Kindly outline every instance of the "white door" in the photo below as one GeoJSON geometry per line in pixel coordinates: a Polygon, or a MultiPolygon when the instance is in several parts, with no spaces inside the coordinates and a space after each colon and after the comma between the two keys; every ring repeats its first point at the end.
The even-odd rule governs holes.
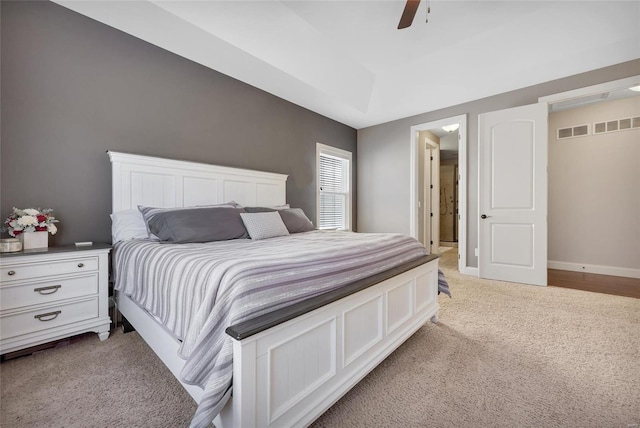
{"type": "Polygon", "coordinates": [[[484,278],[540,285],[547,285],[547,126],[548,108],[546,102],[483,114],[479,115],[479,216],[479,277],[484,278]]]}
{"type": "Polygon", "coordinates": [[[427,159],[431,164],[430,170],[431,174],[431,183],[430,188],[431,194],[431,209],[430,214],[431,224],[431,246],[430,253],[438,253],[440,245],[440,218],[439,214],[440,198],[440,149],[438,144],[435,148],[431,149],[427,159]]]}
{"type": "Polygon", "coordinates": [[[431,253],[432,229],[431,221],[432,203],[431,193],[432,181],[432,173],[431,169],[432,165],[430,159],[431,155],[431,151],[427,145],[426,149],[422,150],[424,180],[423,189],[423,196],[422,196],[424,203],[423,222],[424,222],[423,228],[424,232],[423,244],[431,253]]]}

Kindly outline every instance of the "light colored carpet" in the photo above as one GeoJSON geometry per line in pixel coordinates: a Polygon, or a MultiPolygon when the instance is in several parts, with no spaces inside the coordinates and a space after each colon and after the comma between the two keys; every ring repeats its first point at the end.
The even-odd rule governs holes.
{"type": "Polygon", "coordinates": [[[417,427],[626,427],[640,423],[640,300],[553,287],[540,287],[478,279],[458,274],[456,252],[449,251],[443,254],[441,265],[450,283],[453,299],[440,295],[441,310],[439,323],[426,325],[316,422],[315,427],[371,427],[394,426],[417,427]]]}
{"type": "MultiPolygon", "coordinates": [[[[640,300],[553,287],[544,288],[479,279],[460,275],[455,271],[456,251],[447,251],[440,261],[452,288],[453,300],[441,295],[440,323],[426,325],[314,423],[314,427],[636,427],[640,422],[640,300]]],[[[192,400],[136,333],[124,335],[118,331],[104,343],[93,334],[71,344],[0,364],[0,427],[186,427],[196,407],[192,400]]]]}
{"type": "Polygon", "coordinates": [[[195,403],[148,346],[142,340],[137,333],[124,334],[118,329],[104,342],[100,342],[95,334],[86,335],[74,343],[3,362],[0,366],[0,427],[5,428],[50,428],[163,427],[187,427],[196,408],[195,403]]]}

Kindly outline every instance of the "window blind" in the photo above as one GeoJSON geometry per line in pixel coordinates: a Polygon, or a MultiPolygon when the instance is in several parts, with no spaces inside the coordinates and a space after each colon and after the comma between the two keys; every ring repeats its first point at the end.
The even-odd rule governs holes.
{"type": "Polygon", "coordinates": [[[320,194],[319,225],[319,229],[344,228],[349,228],[348,220],[349,198],[349,161],[350,160],[320,152],[319,157],[319,190],[320,194]]]}

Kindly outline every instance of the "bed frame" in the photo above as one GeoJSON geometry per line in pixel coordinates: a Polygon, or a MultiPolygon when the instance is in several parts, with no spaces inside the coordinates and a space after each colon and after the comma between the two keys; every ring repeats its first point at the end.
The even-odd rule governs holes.
{"type": "MultiPolygon", "coordinates": [[[[315,420],[416,331],[429,320],[437,321],[438,305],[437,297],[438,275],[437,257],[433,256],[416,266],[374,284],[361,284],[358,290],[315,304],[310,311],[283,312],[226,329],[233,339],[233,395],[214,422],[217,428],[238,427],[307,426],[315,420]]],[[[113,196],[113,212],[142,206],[175,207],[222,203],[232,200],[246,206],[276,206],[286,203],[286,175],[254,171],[114,152],[110,151],[109,156],[112,163],[113,196]]],[[[177,354],[180,343],[148,313],[125,295],[118,294],[118,309],[178,379],[185,362],[177,354]]],[[[204,392],[200,387],[181,383],[197,403],[204,392]]]]}

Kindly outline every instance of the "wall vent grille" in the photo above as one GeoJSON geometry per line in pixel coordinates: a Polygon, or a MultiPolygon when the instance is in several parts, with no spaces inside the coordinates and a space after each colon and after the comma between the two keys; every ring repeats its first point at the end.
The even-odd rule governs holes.
{"type": "Polygon", "coordinates": [[[571,127],[565,128],[557,128],[557,140],[586,136],[590,134],[589,129],[589,124],[579,125],[571,127]]]}
{"type": "Polygon", "coordinates": [[[612,132],[623,131],[640,128],[640,117],[634,117],[632,118],[625,118],[603,122],[597,122],[593,124],[594,134],[599,134],[612,132]]]}
{"type": "Polygon", "coordinates": [[[584,125],[580,126],[577,126],[573,128],[573,133],[574,137],[580,136],[584,136],[589,134],[589,129],[588,125],[584,125]]]}
{"type": "Polygon", "coordinates": [[[628,119],[623,119],[619,120],[619,130],[624,130],[631,129],[631,118],[626,118],[628,119]]]}

